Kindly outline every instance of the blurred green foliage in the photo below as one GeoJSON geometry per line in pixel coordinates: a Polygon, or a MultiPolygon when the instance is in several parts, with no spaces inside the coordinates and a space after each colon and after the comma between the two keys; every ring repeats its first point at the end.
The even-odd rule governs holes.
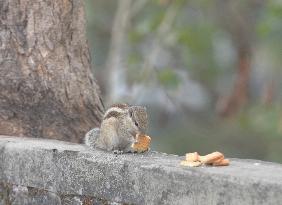
{"type": "Polygon", "coordinates": [[[165,68],[158,72],[158,76],[159,82],[167,88],[176,88],[179,84],[180,82],[179,78],[172,69],[168,68],[165,68]]]}
{"type": "MultiPolygon", "coordinates": [[[[282,59],[282,4],[280,0],[258,1],[241,1],[242,6],[231,8],[236,15],[223,16],[224,11],[232,6],[232,1],[184,0],[155,0],[147,1],[141,9],[130,18],[124,47],[126,48],[125,60],[128,85],[134,85],[135,82],[146,84],[152,80],[156,81],[166,90],[173,90],[181,86],[181,80],[177,71],[179,70],[187,72],[191,78],[201,84],[210,94],[211,98],[210,105],[202,112],[184,111],[180,114],[171,114],[158,107],[151,106],[151,128],[150,132],[153,137],[153,148],[157,150],[172,153],[183,154],[189,151],[197,151],[205,153],[217,150],[225,152],[227,156],[253,158],[282,162],[282,91],[281,71],[282,59]],[[238,19],[242,21],[242,30],[246,29],[247,37],[251,39],[252,55],[252,66],[249,104],[231,119],[221,119],[215,111],[218,96],[230,93],[237,67],[236,57],[236,47],[240,40],[240,32],[236,33],[240,27],[236,23],[238,19]],[[262,87],[270,80],[274,80],[274,96],[270,105],[263,105],[261,99],[262,87]],[[170,58],[160,58],[158,65],[152,64],[150,69],[145,65],[152,52],[154,45],[160,45],[159,50],[167,52],[170,58]],[[167,22],[165,33],[161,32],[168,15],[173,12],[177,15],[170,17],[171,23],[167,22]],[[244,18],[255,18],[253,21],[244,18]],[[250,28],[255,27],[254,33],[250,28]]],[[[105,67],[108,55],[113,22],[119,1],[87,0],[86,5],[88,24],[88,35],[96,77],[105,75],[105,67]]],[[[103,89],[108,82],[98,77],[98,82],[103,89]]],[[[132,9],[138,1],[132,1],[132,9]]]]}

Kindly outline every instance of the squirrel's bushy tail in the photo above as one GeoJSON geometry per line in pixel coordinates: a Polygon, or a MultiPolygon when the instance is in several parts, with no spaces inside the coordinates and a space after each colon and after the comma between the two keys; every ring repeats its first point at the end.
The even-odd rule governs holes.
{"type": "Polygon", "coordinates": [[[94,148],[97,140],[100,133],[100,129],[99,128],[95,128],[86,133],[84,140],[84,143],[88,146],[94,148]]]}

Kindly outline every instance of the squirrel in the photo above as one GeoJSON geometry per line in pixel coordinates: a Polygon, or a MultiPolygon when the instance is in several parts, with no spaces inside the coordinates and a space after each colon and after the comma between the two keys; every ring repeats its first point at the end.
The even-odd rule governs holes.
{"type": "Polygon", "coordinates": [[[98,148],[103,150],[112,151],[115,153],[120,153],[133,152],[131,145],[136,142],[136,138],[137,134],[145,134],[147,130],[148,124],[148,118],[146,108],[141,106],[130,106],[127,104],[114,104],[105,112],[100,128],[95,128],[89,131],[85,136],[85,144],[92,148],[98,148]]]}

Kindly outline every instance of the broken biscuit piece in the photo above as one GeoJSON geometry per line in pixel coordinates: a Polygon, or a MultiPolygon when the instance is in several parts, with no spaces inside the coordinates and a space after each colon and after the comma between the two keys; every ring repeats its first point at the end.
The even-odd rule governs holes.
{"type": "Polygon", "coordinates": [[[225,159],[223,154],[219,152],[214,152],[210,154],[203,156],[201,156],[196,152],[192,153],[187,153],[185,157],[185,160],[180,162],[181,165],[186,166],[193,167],[197,167],[202,165],[221,166],[228,166],[230,163],[229,159],[225,159]]]}
{"type": "Polygon", "coordinates": [[[224,159],[224,155],[222,153],[218,152],[213,152],[213,153],[203,156],[199,156],[199,159],[202,163],[207,164],[212,164],[213,162],[220,161],[223,159],[224,159]]]}
{"type": "Polygon", "coordinates": [[[195,167],[201,166],[202,163],[198,161],[193,162],[195,161],[189,161],[183,160],[185,161],[181,161],[180,164],[180,165],[184,166],[195,167]]]}
{"type": "Polygon", "coordinates": [[[151,139],[149,136],[145,135],[138,134],[136,137],[137,138],[137,142],[134,143],[130,146],[132,147],[134,151],[139,153],[144,152],[148,150],[150,145],[151,139]]]}
{"type": "Polygon", "coordinates": [[[215,166],[228,166],[230,162],[229,159],[221,159],[223,160],[213,162],[212,165],[215,166]]]}
{"type": "Polygon", "coordinates": [[[186,156],[186,161],[193,162],[199,161],[199,154],[196,152],[192,153],[187,153],[186,156]]]}

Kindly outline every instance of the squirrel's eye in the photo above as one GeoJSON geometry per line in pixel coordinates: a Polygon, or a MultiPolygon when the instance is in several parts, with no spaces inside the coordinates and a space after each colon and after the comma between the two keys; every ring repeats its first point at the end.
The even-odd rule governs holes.
{"type": "Polygon", "coordinates": [[[138,123],[136,122],[135,123],[135,124],[138,128],[138,123]]]}

